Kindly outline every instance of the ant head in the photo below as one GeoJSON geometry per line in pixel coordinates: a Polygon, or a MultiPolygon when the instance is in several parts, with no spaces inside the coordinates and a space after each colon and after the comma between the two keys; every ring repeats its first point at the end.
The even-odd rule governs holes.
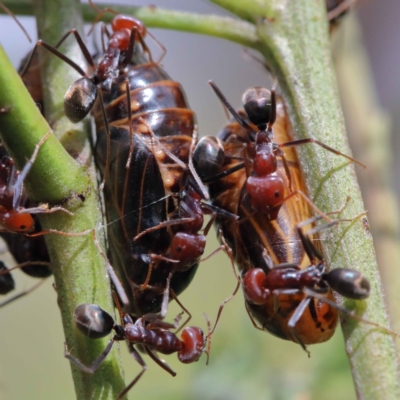
{"type": "Polygon", "coordinates": [[[93,339],[102,338],[106,336],[110,333],[114,326],[114,321],[112,317],[105,311],[98,306],[97,305],[84,303],[76,307],[73,316],[76,325],[79,331],[80,331],[86,336],[93,339]]]}
{"type": "Polygon", "coordinates": [[[251,122],[256,125],[261,131],[266,129],[267,124],[270,123],[272,124],[275,121],[271,121],[272,117],[274,114],[274,110],[272,110],[273,104],[273,95],[271,91],[265,88],[261,87],[254,87],[246,90],[247,91],[243,94],[242,101],[244,108],[251,122]]]}

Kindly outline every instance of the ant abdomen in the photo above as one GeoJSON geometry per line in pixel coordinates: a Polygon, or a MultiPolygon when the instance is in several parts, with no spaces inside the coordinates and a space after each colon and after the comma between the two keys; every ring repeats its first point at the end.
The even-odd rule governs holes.
{"type": "Polygon", "coordinates": [[[220,172],[225,160],[224,148],[221,140],[215,137],[211,136],[207,136],[200,139],[197,145],[193,154],[193,161],[196,171],[202,179],[211,178],[220,172]]]}
{"type": "Polygon", "coordinates": [[[183,349],[178,352],[178,359],[183,363],[190,363],[198,361],[204,351],[205,343],[205,339],[204,335],[203,330],[197,327],[186,327],[182,332],[181,337],[183,344],[183,349]]]}

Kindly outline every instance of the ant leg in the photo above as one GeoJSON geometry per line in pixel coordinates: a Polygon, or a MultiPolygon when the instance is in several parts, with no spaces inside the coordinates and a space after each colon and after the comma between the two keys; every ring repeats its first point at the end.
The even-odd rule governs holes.
{"type": "Polygon", "coordinates": [[[206,353],[207,357],[206,365],[210,364],[209,363],[211,348],[211,341],[212,337],[211,328],[211,323],[209,318],[207,314],[205,313],[203,314],[206,320],[208,332],[208,334],[206,338],[207,342],[207,350],[202,350],[206,353]]]}
{"type": "Polygon", "coordinates": [[[0,2],[0,8],[2,8],[5,13],[12,17],[17,24],[23,32],[27,38],[30,43],[33,41],[24,27],[18,20],[15,16],[4,4],[0,2]]]}
{"type": "Polygon", "coordinates": [[[329,11],[328,10],[327,17],[328,21],[331,21],[338,17],[343,13],[349,9],[352,5],[356,3],[357,0],[345,0],[342,2],[333,9],[329,11]]]}
{"type": "Polygon", "coordinates": [[[105,359],[111,351],[115,341],[113,337],[109,342],[105,349],[99,356],[89,367],[85,365],[79,360],[71,355],[69,351],[68,350],[67,345],[65,342],[64,357],[66,358],[71,362],[78,367],[83,371],[87,373],[93,374],[100,366],[105,359]]]}
{"type": "Polygon", "coordinates": [[[128,343],[128,346],[129,352],[135,360],[142,367],[142,371],[127,385],[123,391],[119,394],[118,399],[122,399],[137,382],[146,371],[147,370],[147,366],[143,359],[138,352],[131,343],[128,343]]]}
{"type": "Polygon", "coordinates": [[[155,362],[163,369],[169,373],[174,377],[176,376],[176,372],[172,370],[169,366],[165,361],[154,354],[154,353],[148,346],[144,346],[144,348],[146,352],[150,357],[155,362]]]}
{"type": "Polygon", "coordinates": [[[251,314],[249,310],[249,306],[247,301],[245,301],[245,308],[254,327],[255,328],[259,330],[264,331],[263,327],[258,326],[256,322],[251,314]]]}
{"type": "Polygon", "coordinates": [[[240,287],[241,282],[242,282],[240,278],[235,271],[233,254],[232,250],[227,244],[223,235],[222,230],[220,230],[220,232],[221,240],[224,246],[228,256],[230,258],[232,269],[237,280],[237,284],[232,294],[227,298],[220,304],[215,323],[213,328],[209,334],[208,336],[212,335],[214,332],[216,328],[224,308],[227,303],[234,298],[240,287]]]}
{"type": "Polygon", "coordinates": [[[359,165],[364,168],[366,168],[366,166],[357,160],[343,153],[342,153],[318,140],[313,138],[307,138],[305,139],[301,139],[288,142],[279,145],[280,148],[291,147],[307,144],[311,143],[316,144],[329,151],[337,155],[339,155],[359,165]]]}
{"type": "Polygon", "coordinates": [[[103,9],[101,9],[94,4],[92,0],[89,0],[89,3],[92,8],[96,11],[98,12],[98,14],[91,27],[88,33],[88,37],[91,34],[97,22],[99,22],[105,13],[109,12],[115,15],[118,15],[119,13],[112,9],[107,7],[103,9]]]}
{"type": "Polygon", "coordinates": [[[110,167],[110,163],[111,135],[106,113],[104,105],[102,91],[98,90],[99,99],[101,111],[106,131],[106,144],[107,148],[106,161],[103,178],[99,188],[100,191],[103,191],[105,184],[105,182],[108,176],[110,167]]]}
{"type": "Polygon", "coordinates": [[[204,235],[207,236],[208,233],[212,226],[215,221],[218,214],[216,212],[212,212],[209,222],[208,222],[203,230],[204,235]]]}
{"type": "MultiPolygon", "coordinates": [[[[357,220],[367,213],[365,211],[350,219],[338,219],[323,225],[317,226],[310,229],[305,233],[303,232],[302,227],[313,223],[323,218],[320,216],[316,216],[303,221],[297,225],[297,231],[302,242],[304,248],[311,262],[314,263],[316,259],[323,260],[323,257],[314,245],[311,240],[311,236],[321,231],[329,228],[342,222],[352,222],[357,220]]],[[[329,215],[340,213],[348,203],[348,199],[338,211],[337,210],[326,214],[329,215]]]]}
{"type": "Polygon", "coordinates": [[[315,205],[309,198],[309,197],[299,190],[296,190],[292,192],[279,203],[275,205],[277,206],[281,205],[285,202],[292,197],[296,195],[299,195],[303,197],[303,198],[315,212],[319,214],[322,218],[331,223],[333,220],[329,218],[327,214],[323,212],[317,207],[315,205]]]}
{"type": "Polygon", "coordinates": [[[213,183],[242,169],[246,166],[244,162],[242,162],[229,169],[221,172],[217,174],[212,177],[203,179],[203,182],[207,184],[213,183]]]}
{"type": "Polygon", "coordinates": [[[160,140],[155,134],[153,130],[149,124],[141,117],[137,119],[146,126],[150,135],[155,143],[157,143],[168,156],[177,164],[183,169],[186,170],[187,168],[186,164],[183,162],[166,148],[161,142],[160,140]]]}
{"type": "Polygon", "coordinates": [[[105,261],[106,263],[107,271],[109,274],[110,278],[113,283],[116,290],[123,304],[126,306],[129,304],[129,301],[126,293],[122,285],[111,264],[106,255],[102,249],[96,235],[96,231],[92,230],[92,234],[93,240],[99,252],[105,261]]]}
{"type": "MultiPolygon", "coordinates": [[[[125,93],[126,91],[126,97],[128,114],[129,128],[129,153],[127,162],[126,166],[127,170],[130,166],[133,153],[133,138],[132,117],[132,110],[131,106],[130,87],[129,81],[127,78],[125,81],[126,88],[125,93]]],[[[130,57],[129,60],[131,59],[130,57]]]]}
{"type": "Polygon", "coordinates": [[[229,111],[239,124],[245,129],[255,133],[254,129],[248,124],[245,121],[237,112],[232,106],[215,83],[211,80],[207,82],[212,88],[216,94],[217,96],[223,104],[229,111]]]}
{"type": "Polygon", "coordinates": [[[66,209],[61,206],[56,206],[51,208],[47,208],[50,206],[47,204],[43,204],[37,207],[27,208],[16,207],[18,208],[16,209],[19,214],[25,214],[23,213],[32,214],[47,214],[59,211],[68,214],[68,215],[73,217],[74,213],[66,209]]]}
{"type": "MultiPolygon", "coordinates": [[[[230,218],[234,220],[238,220],[239,218],[240,217],[235,214],[231,213],[219,207],[206,203],[201,203],[201,207],[204,212],[204,213],[209,214],[212,216],[215,214],[217,216],[223,217],[230,218]]],[[[211,223],[209,222],[206,227],[206,228],[203,229],[206,236],[206,230],[207,226],[211,223]]]]}
{"type": "Polygon", "coordinates": [[[165,221],[155,226],[146,229],[141,232],[132,239],[135,241],[139,239],[146,234],[169,226],[179,225],[183,223],[190,222],[191,222],[195,219],[193,218],[183,218],[179,219],[173,219],[165,221]]]}
{"type": "MultiPolygon", "coordinates": [[[[147,31],[147,33],[154,41],[160,48],[162,52],[161,56],[159,58],[156,62],[158,64],[160,64],[162,60],[165,56],[167,52],[166,48],[162,44],[162,43],[157,40],[155,36],[150,33],[152,32],[147,31]]],[[[150,53],[149,54],[150,56],[150,53]]]]}
{"type": "Polygon", "coordinates": [[[39,287],[45,282],[46,278],[42,279],[37,283],[30,288],[15,295],[1,303],[0,304],[0,308],[1,308],[26,295],[32,292],[39,287]]]}
{"type": "Polygon", "coordinates": [[[311,297],[307,296],[300,303],[292,315],[288,322],[288,327],[290,330],[294,341],[300,344],[304,351],[306,351],[308,355],[308,357],[310,357],[310,353],[307,349],[305,345],[301,340],[297,334],[294,329],[296,324],[302,316],[304,312],[308,306],[311,300],[311,297]]]}
{"type": "Polygon", "coordinates": [[[291,193],[292,190],[292,179],[290,169],[287,162],[286,157],[283,151],[278,148],[276,148],[275,153],[275,155],[281,157],[285,171],[288,181],[288,188],[291,193]]]}
{"type": "Polygon", "coordinates": [[[77,233],[65,232],[53,229],[47,230],[31,234],[26,234],[27,237],[36,237],[45,235],[50,234],[56,234],[61,236],[72,237],[78,237],[87,235],[91,233],[94,242],[99,252],[105,261],[107,270],[108,273],[123,304],[128,306],[129,301],[125,291],[110,262],[101,247],[94,229],[91,229],[77,233]]]}
{"type": "Polygon", "coordinates": [[[336,309],[340,312],[346,315],[359,321],[378,328],[383,330],[391,335],[396,337],[400,337],[400,334],[399,334],[388,328],[382,326],[372,321],[370,321],[358,316],[353,312],[335,302],[328,299],[324,296],[308,288],[304,288],[303,293],[308,296],[315,298],[320,301],[327,304],[332,307],[336,309]]]}
{"type": "Polygon", "coordinates": [[[3,275],[5,275],[14,270],[23,268],[27,266],[33,265],[44,266],[48,267],[50,270],[51,264],[52,263],[41,261],[28,261],[14,266],[6,270],[0,270],[0,276],[3,275]]]}
{"type": "MultiPolygon", "coordinates": [[[[151,52],[149,48],[145,42],[142,36],[138,31],[138,38],[143,50],[143,53],[147,53],[148,54],[150,63],[152,63],[154,62],[152,57],[151,52]]],[[[154,35],[153,37],[150,33],[150,35],[154,40],[154,35]]],[[[164,56],[163,54],[162,57],[164,56]]]]}
{"type": "Polygon", "coordinates": [[[73,61],[68,57],[56,49],[66,38],[69,34],[73,33],[75,36],[84,56],[92,68],[96,67],[95,66],[89,52],[83,42],[79,34],[76,30],[70,30],[60,41],[55,48],[54,47],[41,40],[38,41],[32,51],[25,65],[22,69],[20,74],[21,78],[23,77],[29,68],[30,64],[31,64],[38,46],[43,46],[47,50],[65,62],[78,72],[82,77],[87,77],[87,75],[79,65],[73,61]]]}
{"type": "Polygon", "coordinates": [[[52,131],[48,131],[43,137],[36,146],[30,159],[26,163],[21,172],[18,176],[14,186],[14,190],[13,205],[12,203],[13,209],[17,209],[21,200],[23,188],[23,182],[30,171],[41,147],[46,142],[50,135],[51,135],[52,131]]]}
{"type": "MultiPolygon", "coordinates": [[[[170,289],[170,293],[172,297],[186,314],[188,315],[188,317],[179,327],[176,331],[175,334],[179,333],[184,327],[188,324],[192,317],[192,315],[186,307],[184,307],[182,303],[178,298],[175,293],[172,289],[170,289]]],[[[179,322],[180,321],[176,322],[176,326],[175,329],[178,326],[179,322]]]]}
{"type": "Polygon", "coordinates": [[[192,134],[192,138],[191,145],[189,151],[188,167],[190,172],[191,172],[192,177],[196,183],[196,191],[201,195],[203,200],[209,200],[209,196],[207,191],[204,186],[204,185],[199,176],[193,164],[193,155],[197,142],[198,127],[195,124],[194,129],[192,134]]]}

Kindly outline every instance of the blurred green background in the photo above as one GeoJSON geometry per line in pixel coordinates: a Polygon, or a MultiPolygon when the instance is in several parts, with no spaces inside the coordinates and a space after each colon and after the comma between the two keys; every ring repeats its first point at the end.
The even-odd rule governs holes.
{"type": "MultiPolygon", "coordinates": [[[[174,379],[147,358],[149,369],[131,392],[130,398],[171,399],[287,399],[300,400],[323,399],[355,399],[355,395],[340,329],[328,343],[310,347],[311,359],[298,345],[277,339],[268,334],[254,329],[244,309],[242,292],[226,306],[213,340],[209,366],[205,366],[206,358],[193,365],[182,365],[173,354],[164,358],[178,374],[174,379]]],[[[50,278],[46,284],[34,293],[0,310],[0,399],[16,400],[74,399],[74,393],[69,364],[63,357],[63,334],[56,302],[56,294],[50,278]]],[[[206,81],[213,78],[236,107],[240,106],[241,95],[246,88],[255,85],[269,86],[269,76],[262,68],[244,53],[240,46],[217,39],[189,34],[157,30],[151,30],[168,50],[163,62],[166,70],[184,86],[191,106],[198,113],[200,135],[216,134],[225,121],[225,115],[206,81]]],[[[235,284],[229,261],[225,254],[220,253],[201,265],[193,283],[180,299],[194,316],[190,324],[201,326],[206,330],[205,313],[214,321],[220,303],[233,292],[235,284]]],[[[0,40],[16,66],[31,47],[10,17],[0,16],[0,40]]],[[[182,0],[152,0],[139,3],[206,13],[218,13],[224,15],[223,11],[206,2],[182,0]]],[[[357,8],[369,30],[368,37],[376,38],[372,32],[380,32],[387,23],[377,16],[377,7],[368,0],[360,0],[357,8]]],[[[127,352],[125,343],[120,343],[127,383],[141,370],[127,352]]],[[[16,271],[17,288],[24,289],[37,282],[16,271]]],[[[399,15],[399,3],[387,1],[384,15],[399,15]]],[[[35,37],[35,24],[33,18],[19,18],[31,34],[35,37]]],[[[209,234],[206,255],[218,247],[214,231],[209,234]]],[[[171,304],[168,315],[171,320],[181,310],[171,304]]],[[[346,30],[349,21],[345,21],[340,30],[346,30]]],[[[390,78],[386,65],[384,72],[390,78]]],[[[383,97],[387,107],[388,97],[383,97]]]]}

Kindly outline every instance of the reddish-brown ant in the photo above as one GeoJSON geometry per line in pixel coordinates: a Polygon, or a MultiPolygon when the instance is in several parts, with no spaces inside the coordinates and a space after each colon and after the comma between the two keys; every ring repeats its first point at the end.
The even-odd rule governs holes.
{"type": "Polygon", "coordinates": [[[121,325],[116,324],[111,315],[95,304],[81,304],[75,310],[73,315],[77,328],[86,336],[93,339],[102,338],[110,334],[113,329],[115,334],[105,349],[90,366],[85,366],[65,349],[65,357],[67,358],[85,372],[93,374],[107,357],[116,341],[127,341],[130,353],[135,360],[140,364],[142,370],[126,387],[119,395],[118,399],[123,398],[142,376],[147,367],[140,353],[136,350],[135,345],[141,345],[147,354],[159,365],[173,376],[177,374],[155,353],[168,354],[177,353],[179,360],[183,363],[192,363],[198,361],[205,350],[206,340],[202,330],[197,327],[187,327],[182,331],[180,340],[171,330],[177,328],[181,315],[176,318],[174,325],[160,320],[148,321],[144,318],[138,318],[134,321],[130,315],[122,312],[118,302],[115,296],[116,303],[120,313],[121,325]]]}
{"type": "MultiPolygon", "coordinates": [[[[332,290],[347,298],[356,299],[364,299],[369,296],[370,288],[369,281],[358,271],[346,268],[340,268],[327,272],[322,256],[312,242],[309,236],[303,233],[301,227],[314,222],[316,217],[297,225],[297,230],[303,247],[310,261],[310,265],[302,269],[295,263],[285,263],[274,265],[266,250],[263,250],[263,262],[243,272],[243,289],[246,301],[246,307],[250,316],[261,324],[261,328],[283,339],[291,340],[301,345],[305,349],[307,344],[313,344],[323,342],[331,338],[335,330],[338,318],[337,310],[350,314],[348,310],[338,305],[333,298],[332,290]]],[[[338,222],[336,221],[319,228],[314,228],[313,233],[338,222]]]]}
{"type": "MultiPolygon", "coordinates": [[[[336,150],[313,138],[294,140],[279,144],[274,142],[273,126],[276,120],[276,100],[275,89],[270,90],[260,87],[249,88],[244,94],[242,100],[247,117],[254,126],[249,124],[230,104],[223,94],[213,81],[208,82],[221,101],[245,131],[245,139],[252,147],[244,146],[242,156],[243,162],[214,175],[206,176],[203,171],[216,171],[224,165],[224,150],[220,148],[221,142],[215,144],[216,149],[211,149],[213,143],[207,136],[198,143],[198,152],[194,155],[197,169],[205,182],[214,182],[242,168],[246,169],[247,179],[245,185],[245,189],[255,212],[267,214],[270,220],[275,220],[281,207],[287,200],[296,195],[300,195],[308,204],[322,216],[326,217],[299,188],[292,190],[292,180],[289,166],[284,153],[281,149],[312,143],[316,144],[336,154],[344,157],[365,167],[355,159],[336,150]],[[285,195],[285,185],[284,181],[277,172],[278,167],[277,156],[281,159],[287,176],[289,193],[285,195]],[[205,157],[205,151],[209,151],[208,158],[205,157]],[[255,124],[257,130],[253,129],[255,124]],[[213,155],[217,159],[212,159],[213,155]]],[[[228,140],[235,140],[233,137],[228,140]]]]}

